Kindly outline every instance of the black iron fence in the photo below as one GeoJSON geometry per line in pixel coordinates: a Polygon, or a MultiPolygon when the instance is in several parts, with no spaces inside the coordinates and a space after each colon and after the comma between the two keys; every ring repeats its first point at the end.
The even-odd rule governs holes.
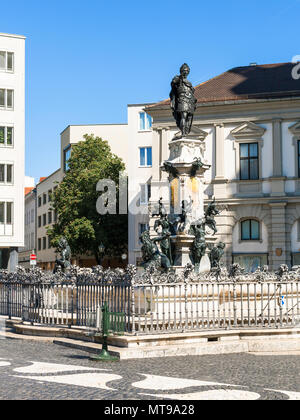
{"type": "Polygon", "coordinates": [[[241,328],[279,328],[300,326],[300,272],[280,270],[275,274],[262,270],[250,275],[239,274],[236,268],[230,274],[225,270],[217,276],[212,273],[203,276],[195,275],[189,268],[180,274],[171,273],[165,274],[148,271],[138,275],[134,267],[129,266],[127,270],[103,270],[99,267],[92,270],[73,268],[66,274],[60,273],[52,275],[36,270],[26,273],[22,271],[12,274],[0,272],[0,315],[42,325],[76,326],[89,328],[95,326],[97,310],[107,304],[109,312],[122,315],[122,327],[126,334],[149,334],[241,328]]]}

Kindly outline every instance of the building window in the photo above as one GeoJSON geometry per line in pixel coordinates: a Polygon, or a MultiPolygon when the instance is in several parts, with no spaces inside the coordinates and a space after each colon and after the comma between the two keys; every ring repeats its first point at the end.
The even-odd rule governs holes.
{"type": "Polygon", "coordinates": [[[43,204],[45,205],[47,202],[47,195],[45,192],[43,195],[43,204]]]}
{"type": "Polygon", "coordinates": [[[41,221],[41,216],[38,216],[38,227],[40,228],[42,224],[41,221]]]}
{"type": "Polygon", "coordinates": [[[259,179],[259,170],[258,149],[258,143],[240,143],[240,180],[255,180],[259,179]]]}
{"type": "Polygon", "coordinates": [[[147,131],[151,130],[152,126],[152,120],[151,116],[145,113],[146,112],[142,112],[140,113],[139,114],[139,130],[142,131],[147,131]]]}
{"type": "Polygon", "coordinates": [[[3,108],[8,109],[12,109],[13,107],[13,90],[5,89],[0,89],[0,107],[3,108]]]}
{"type": "Polygon", "coordinates": [[[51,239],[48,235],[48,249],[51,249],[51,239]]]}
{"type": "Polygon", "coordinates": [[[13,165],[9,164],[0,164],[0,183],[5,184],[12,184],[13,182],[13,165]]]}
{"type": "Polygon", "coordinates": [[[66,172],[70,169],[69,168],[68,162],[71,156],[71,146],[68,146],[64,151],[64,172],[66,172]]]}
{"type": "Polygon", "coordinates": [[[49,203],[52,199],[52,190],[49,190],[48,193],[48,201],[49,203]]]}
{"type": "Polygon", "coordinates": [[[10,225],[12,224],[12,202],[7,202],[6,205],[6,223],[10,225]]]}
{"type": "Polygon", "coordinates": [[[0,236],[9,236],[13,235],[13,203],[11,202],[0,202],[0,236]]]}
{"type": "Polygon", "coordinates": [[[39,238],[38,241],[38,251],[42,250],[41,249],[41,238],[39,238]]]}
{"type": "Polygon", "coordinates": [[[31,236],[31,247],[30,245],[31,250],[34,250],[35,246],[34,239],[34,234],[32,231],[31,236]]]}
{"type": "Polygon", "coordinates": [[[140,200],[140,204],[145,205],[147,205],[151,196],[151,184],[141,184],[141,191],[140,200]]]}
{"type": "Polygon", "coordinates": [[[13,72],[14,68],[14,53],[10,52],[2,51],[0,51],[0,71],[4,71],[13,72]]]}
{"type": "Polygon", "coordinates": [[[253,240],[260,240],[260,224],[258,221],[254,220],[246,220],[241,223],[241,239],[242,241],[253,240]]]}
{"type": "Polygon", "coordinates": [[[143,167],[151,167],[152,165],[152,147],[143,147],[141,148],[140,149],[140,166],[143,167]]]}
{"type": "Polygon", "coordinates": [[[44,227],[47,223],[47,214],[43,214],[43,225],[44,227]]]}
{"type": "Polygon", "coordinates": [[[48,224],[51,224],[52,222],[52,212],[48,212],[48,224]]]}
{"type": "Polygon", "coordinates": [[[46,237],[43,237],[43,249],[44,251],[47,247],[47,242],[46,237]]]}
{"type": "Polygon", "coordinates": [[[12,147],[13,145],[13,127],[0,126],[0,147],[12,147]]]}
{"type": "Polygon", "coordinates": [[[241,267],[245,269],[245,272],[255,272],[258,268],[259,267],[267,266],[268,264],[268,254],[234,254],[233,257],[233,263],[238,263],[241,267]]]}
{"type": "Polygon", "coordinates": [[[41,207],[42,203],[41,196],[39,196],[38,199],[38,207],[41,207]]]}

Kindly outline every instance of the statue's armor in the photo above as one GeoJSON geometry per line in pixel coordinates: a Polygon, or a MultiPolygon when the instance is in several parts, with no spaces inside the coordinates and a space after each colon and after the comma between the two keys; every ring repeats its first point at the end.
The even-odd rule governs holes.
{"type": "Polygon", "coordinates": [[[180,76],[176,76],[172,82],[172,86],[174,90],[176,90],[177,95],[176,96],[176,101],[175,108],[176,112],[185,112],[193,114],[195,110],[195,104],[194,89],[191,83],[187,80],[183,80],[180,76]]]}

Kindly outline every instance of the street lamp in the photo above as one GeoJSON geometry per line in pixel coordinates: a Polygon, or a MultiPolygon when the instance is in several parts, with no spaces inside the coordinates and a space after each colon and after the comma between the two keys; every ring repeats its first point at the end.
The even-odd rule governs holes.
{"type": "Polygon", "coordinates": [[[98,247],[98,249],[100,260],[100,266],[105,253],[105,247],[103,243],[101,242],[98,247]]]}

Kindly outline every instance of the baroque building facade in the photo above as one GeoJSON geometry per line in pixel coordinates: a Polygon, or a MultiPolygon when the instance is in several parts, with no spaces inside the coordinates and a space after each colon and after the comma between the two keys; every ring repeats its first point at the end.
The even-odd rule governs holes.
{"type": "MultiPolygon", "coordinates": [[[[207,205],[214,196],[222,212],[216,219],[218,227],[217,238],[226,244],[224,261],[227,265],[237,262],[251,272],[259,266],[267,265],[272,269],[277,269],[280,264],[300,265],[300,86],[298,80],[292,79],[293,63],[284,64],[258,65],[234,68],[196,87],[195,94],[198,101],[194,117],[195,136],[205,139],[205,159],[212,165],[205,175],[205,201],[207,205]]],[[[144,108],[153,119],[153,135],[152,142],[153,156],[151,180],[152,185],[163,183],[163,193],[160,188],[152,190],[151,202],[155,203],[161,196],[168,204],[169,198],[166,190],[167,174],[161,170],[162,164],[169,156],[169,143],[178,131],[170,109],[170,102],[167,100],[144,108]]],[[[135,252],[129,262],[135,263],[140,257],[140,252],[135,252]]],[[[151,224],[149,216],[147,222],[151,224]]]]}

